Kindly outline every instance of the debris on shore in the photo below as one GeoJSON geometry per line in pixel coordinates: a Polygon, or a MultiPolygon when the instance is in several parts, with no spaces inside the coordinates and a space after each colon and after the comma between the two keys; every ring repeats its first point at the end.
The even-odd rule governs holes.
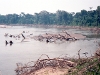
{"type": "MultiPolygon", "coordinates": [[[[52,59],[48,57],[50,56],[46,55],[47,57],[47,59],[42,59],[40,58],[44,55],[40,55],[42,56],[35,62],[33,62],[33,61],[23,65],[22,63],[17,63],[17,67],[15,71],[16,71],[16,75],[39,75],[37,73],[39,72],[36,72],[42,69],[46,69],[46,71],[48,67],[50,71],[51,69],[54,70],[54,69],[57,70],[61,70],[59,69],[66,70],[66,69],[68,70],[66,71],[64,72],[67,72],[69,70],[67,69],[69,69],[73,67],[75,67],[76,63],[73,62],[68,60],[69,59],[63,58],[58,58],[60,57],[56,58],[52,58],[52,59]]],[[[63,71],[62,73],[64,73],[63,71]]]]}
{"type": "Polygon", "coordinates": [[[79,59],[75,58],[76,59],[72,58],[64,58],[66,57],[60,58],[61,57],[56,58],[52,58],[52,59],[48,57],[50,56],[46,55],[47,57],[47,59],[42,59],[40,58],[44,55],[40,55],[42,56],[36,61],[32,61],[27,63],[28,64],[17,63],[17,67],[15,71],[16,71],[16,75],[99,75],[100,73],[100,48],[96,51],[95,55],[88,58],[89,57],[83,58],[77,58],[79,59]]]}

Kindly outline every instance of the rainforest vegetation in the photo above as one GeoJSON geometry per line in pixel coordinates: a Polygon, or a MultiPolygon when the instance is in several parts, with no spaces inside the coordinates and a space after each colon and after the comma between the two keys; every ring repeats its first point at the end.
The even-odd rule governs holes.
{"type": "Polygon", "coordinates": [[[34,13],[34,15],[30,14],[26,14],[23,12],[22,12],[19,14],[14,14],[16,13],[12,14],[0,15],[0,24],[8,24],[6,25],[13,24],[24,24],[22,25],[27,24],[27,25],[29,24],[33,24],[38,25],[36,24],[43,25],[71,25],[86,26],[100,26],[100,6],[98,6],[96,10],[92,10],[92,9],[91,7],[89,11],[86,10],[82,10],[79,12],[74,13],[74,12],[69,13],[69,12],[61,10],[56,11],[56,13],[51,13],[47,11],[44,10],[38,13],[34,13]]]}

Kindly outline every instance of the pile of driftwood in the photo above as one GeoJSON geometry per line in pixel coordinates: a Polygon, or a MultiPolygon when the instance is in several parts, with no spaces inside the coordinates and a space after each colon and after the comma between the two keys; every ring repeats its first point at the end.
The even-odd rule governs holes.
{"type": "MultiPolygon", "coordinates": [[[[71,41],[75,41],[80,39],[84,39],[86,36],[81,35],[83,34],[78,34],[72,33],[74,34],[70,33],[69,33],[65,31],[57,33],[49,33],[41,34],[37,36],[34,36],[32,32],[30,35],[29,31],[24,31],[19,34],[14,34],[16,35],[7,33],[4,34],[5,37],[10,37],[11,39],[14,38],[16,40],[21,40],[21,42],[24,42],[26,38],[27,39],[32,39],[40,41],[46,41],[47,43],[50,42],[60,42],[71,41]]],[[[5,42],[6,44],[7,46],[8,43],[6,43],[7,42],[9,41],[5,40],[7,41],[5,42]]],[[[13,42],[13,41],[12,40],[12,42],[13,42]]]]}
{"type": "MultiPolygon", "coordinates": [[[[33,62],[33,61],[23,65],[22,63],[17,63],[17,67],[15,71],[16,71],[16,75],[28,75],[32,73],[34,73],[38,70],[42,69],[43,68],[49,67],[56,68],[54,67],[63,68],[74,67],[76,64],[75,63],[68,60],[69,59],[61,58],[56,58],[50,59],[47,54],[46,57],[47,55],[47,59],[40,59],[40,58],[35,62],[33,62]]],[[[42,54],[41,56],[43,56],[42,54]]]]}
{"type": "Polygon", "coordinates": [[[41,41],[42,41],[46,40],[47,44],[49,42],[55,42],[59,40],[61,41],[65,40],[63,41],[73,41],[85,38],[86,37],[80,34],[70,34],[66,32],[62,32],[60,33],[56,34],[58,33],[55,34],[47,33],[37,36],[32,37],[36,40],[41,41]]]}

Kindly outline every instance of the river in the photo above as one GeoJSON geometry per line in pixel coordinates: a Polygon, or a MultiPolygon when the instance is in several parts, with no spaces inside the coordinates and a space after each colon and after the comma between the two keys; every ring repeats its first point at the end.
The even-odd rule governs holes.
{"type": "Polygon", "coordinates": [[[79,52],[77,51],[81,49],[80,53],[81,57],[85,57],[84,52],[88,52],[88,55],[87,56],[89,57],[94,54],[95,50],[96,51],[98,47],[98,42],[100,41],[99,38],[87,38],[72,42],[68,41],[63,43],[49,43],[37,41],[33,39],[27,39],[27,41],[26,42],[22,42],[20,41],[24,38],[22,38],[18,40],[17,40],[13,38],[8,37],[4,37],[4,34],[7,33],[13,34],[15,35],[19,34],[24,31],[28,31],[28,33],[24,35],[32,34],[30,33],[34,34],[31,36],[34,36],[46,33],[56,33],[60,32],[64,30],[67,30],[69,32],[80,33],[84,35],[91,35],[93,34],[89,31],[81,31],[77,29],[66,29],[60,28],[62,29],[57,28],[53,28],[33,27],[14,26],[12,27],[4,28],[0,28],[0,74],[3,75],[16,75],[15,71],[13,70],[15,70],[17,66],[16,67],[16,63],[20,63],[20,62],[24,64],[29,62],[32,61],[36,61],[42,54],[46,54],[51,58],[58,57],[63,54],[63,55],[67,55],[67,57],[78,57],[77,53],[79,52]],[[11,47],[8,43],[8,45],[5,45],[5,40],[10,41],[11,39],[14,43],[11,47]]]}

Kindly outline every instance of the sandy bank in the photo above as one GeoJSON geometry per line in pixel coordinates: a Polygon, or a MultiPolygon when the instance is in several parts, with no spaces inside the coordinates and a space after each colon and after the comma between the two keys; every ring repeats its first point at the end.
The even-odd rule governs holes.
{"type": "Polygon", "coordinates": [[[4,25],[0,25],[0,28],[8,28],[13,26],[4,25]]]}
{"type": "Polygon", "coordinates": [[[68,69],[61,68],[63,69],[58,68],[46,67],[47,68],[43,68],[39,70],[34,73],[29,74],[32,75],[63,75],[68,73],[68,69]]]}

